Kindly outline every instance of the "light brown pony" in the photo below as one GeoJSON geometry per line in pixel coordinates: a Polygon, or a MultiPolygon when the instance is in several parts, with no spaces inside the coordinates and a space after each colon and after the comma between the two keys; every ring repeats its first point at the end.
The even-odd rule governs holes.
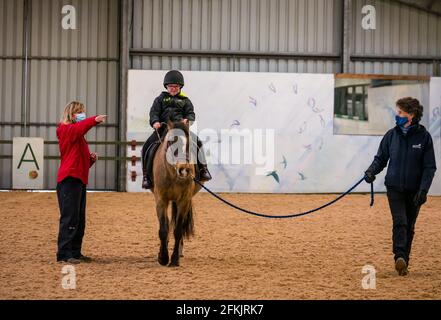
{"type": "Polygon", "coordinates": [[[193,181],[195,173],[195,165],[190,162],[190,137],[188,125],[181,122],[167,123],[168,131],[161,143],[154,157],[153,164],[153,178],[154,186],[151,191],[154,193],[156,204],[156,209],[159,222],[159,227],[160,249],[158,255],[158,262],[162,265],[166,265],[169,261],[168,245],[169,227],[168,207],[170,203],[172,207],[171,220],[171,226],[174,227],[174,233],[175,243],[169,266],[174,267],[179,266],[179,260],[182,253],[183,243],[183,237],[188,238],[194,234],[194,223],[193,216],[192,197],[202,188],[193,181]],[[176,129],[180,133],[176,136],[176,129]],[[180,149],[177,145],[181,145],[180,149]]]}

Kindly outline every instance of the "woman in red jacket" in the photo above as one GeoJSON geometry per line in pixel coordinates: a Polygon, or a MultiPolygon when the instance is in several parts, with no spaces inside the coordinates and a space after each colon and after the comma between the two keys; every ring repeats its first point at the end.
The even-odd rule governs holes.
{"type": "Polygon", "coordinates": [[[57,184],[57,194],[60,211],[60,224],[59,228],[57,260],[71,263],[90,262],[90,258],[82,255],[81,249],[85,226],[86,188],[88,181],[89,168],[94,164],[97,159],[97,155],[90,152],[84,136],[91,128],[105,120],[106,115],[100,115],[86,118],[86,108],[82,103],[74,101],[66,106],[61,120],[56,131],[59,142],[59,146],[61,158],[61,163],[58,171],[57,184]]]}

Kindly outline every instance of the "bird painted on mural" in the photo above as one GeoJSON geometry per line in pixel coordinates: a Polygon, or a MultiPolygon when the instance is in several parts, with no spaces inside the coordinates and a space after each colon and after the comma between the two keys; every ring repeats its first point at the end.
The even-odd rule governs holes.
{"type": "Polygon", "coordinates": [[[298,86],[296,82],[293,86],[293,90],[295,94],[298,94],[298,86]]]}
{"type": "Polygon", "coordinates": [[[254,108],[258,107],[257,106],[257,100],[254,98],[250,96],[249,98],[249,102],[252,106],[254,108]]]}
{"type": "Polygon", "coordinates": [[[319,143],[318,150],[321,150],[323,147],[324,141],[322,137],[319,137],[319,143]]]}
{"type": "Polygon", "coordinates": [[[240,126],[240,122],[238,120],[234,120],[232,124],[230,125],[230,129],[234,127],[240,126]]]}
{"type": "Polygon", "coordinates": [[[282,155],[283,161],[280,163],[284,165],[284,169],[286,169],[287,165],[287,161],[284,155],[282,155]]]}
{"type": "Polygon", "coordinates": [[[320,113],[324,111],[324,109],[321,109],[317,107],[313,107],[315,108],[312,108],[312,111],[316,113],[320,113]]]}
{"type": "Polygon", "coordinates": [[[298,131],[299,134],[301,134],[306,130],[307,126],[307,122],[305,121],[304,121],[298,131]]]}
{"type": "Polygon", "coordinates": [[[304,174],[300,172],[298,172],[299,176],[300,176],[300,180],[305,180],[306,178],[304,174]]]}
{"type": "Polygon", "coordinates": [[[320,119],[321,126],[323,127],[327,126],[326,125],[325,121],[322,115],[319,115],[320,119]]]}
{"type": "Polygon", "coordinates": [[[276,88],[274,84],[272,83],[267,87],[274,93],[276,93],[276,88]]]}
{"type": "Polygon", "coordinates": [[[270,172],[266,175],[267,177],[271,176],[275,179],[277,183],[280,183],[280,180],[278,175],[276,171],[271,171],[273,172],[270,172]]]}
{"type": "Polygon", "coordinates": [[[309,151],[312,149],[312,144],[307,144],[309,145],[303,145],[304,148],[309,151]]]}

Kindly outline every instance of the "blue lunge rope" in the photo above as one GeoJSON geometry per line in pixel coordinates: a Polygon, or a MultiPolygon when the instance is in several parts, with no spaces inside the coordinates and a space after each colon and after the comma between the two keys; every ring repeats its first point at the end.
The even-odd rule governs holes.
{"type": "MultiPolygon", "coordinates": [[[[253,215],[260,217],[269,218],[281,219],[298,217],[310,214],[316,211],[318,211],[336,202],[348,194],[354,189],[362,182],[364,181],[364,176],[354,185],[348,190],[330,202],[315,209],[300,213],[283,215],[278,215],[278,216],[259,213],[244,209],[239,207],[224,199],[215,193],[210,190],[195,178],[193,180],[204,189],[212,195],[221,201],[230,206],[240,211],[253,215]]],[[[372,207],[374,203],[374,194],[373,183],[371,183],[371,199],[370,206],[372,207]]]]}

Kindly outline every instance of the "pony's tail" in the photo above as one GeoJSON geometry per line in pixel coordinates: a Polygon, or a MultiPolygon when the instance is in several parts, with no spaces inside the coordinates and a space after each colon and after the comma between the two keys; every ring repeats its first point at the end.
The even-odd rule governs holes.
{"type": "Polygon", "coordinates": [[[183,223],[183,236],[187,238],[194,235],[194,215],[192,203],[191,202],[187,215],[185,215],[183,223]]]}
{"type": "MultiPolygon", "coordinates": [[[[194,235],[194,215],[192,204],[191,202],[188,212],[182,215],[182,233],[183,237],[188,238],[194,235]]],[[[175,227],[178,214],[178,211],[176,202],[172,202],[172,223],[175,227]]]]}

